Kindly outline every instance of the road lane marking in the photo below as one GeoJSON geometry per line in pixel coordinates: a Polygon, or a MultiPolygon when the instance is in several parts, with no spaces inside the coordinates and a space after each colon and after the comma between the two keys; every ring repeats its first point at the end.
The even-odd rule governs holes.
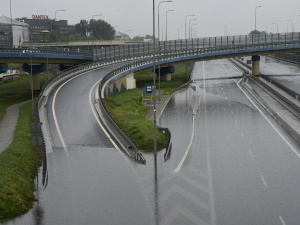
{"type": "Polygon", "coordinates": [[[279,216],[280,220],[282,224],[282,225],[286,225],[285,221],[283,220],[282,216],[279,216]]]}
{"type": "Polygon", "coordinates": [[[241,131],[241,137],[244,139],[245,138],[243,133],[241,131]]]}
{"type": "Polygon", "coordinates": [[[60,128],[58,124],[55,108],[55,105],[56,97],[59,91],[68,81],[67,81],[63,83],[56,91],[53,98],[52,106],[52,110],[54,121],[59,137],[60,140],[65,151],[67,151],[66,145],[61,132],[60,128]]]}
{"type": "Polygon", "coordinates": [[[193,127],[191,140],[187,149],[183,157],[180,162],[176,168],[173,172],[178,173],[181,169],[186,163],[189,157],[188,158],[190,151],[191,153],[191,149],[195,147],[191,145],[195,144],[194,143],[195,131],[195,114],[193,114],[193,127]]]}
{"type": "MultiPolygon", "coordinates": [[[[235,121],[236,125],[238,125],[238,121],[236,119],[235,121]]],[[[232,114],[233,114],[233,113],[232,112],[232,114]]]]}
{"type": "Polygon", "coordinates": [[[107,137],[109,139],[116,149],[120,150],[117,145],[108,133],[104,128],[101,123],[95,111],[94,106],[92,102],[91,95],[92,95],[92,91],[95,87],[95,86],[99,84],[99,81],[100,83],[102,79],[100,80],[92,86],[92,87],[89,92],[89,101],[92,112],[98,124],[103,131],[107,137]]]}
{"type": "Polygon", "coordinates": [[[252,158],[254,158],[254,157],[251,150],[249,148],[249,152],[252,158]]]}
{"type": "Polygon", "coordinates": [[[260,175],[264,185],[266,188],[268,187],[266,182],[263,176],[261,175],[260,175]]]}
{"type": "MultiPolygon", "coordinates": [[[[96,70],[98,69],[94,69],[89,71],[88,71],[77,75],[67,80],[59,86],[59,87],[56,91],[53,98],[52,107],[52,111],[55,124],[59,137],[60,140],[65,151],[67,152],[67,148],[63,137],[62,134],[62,133],[58,124],[57,118],[55,110],[55,107],[56,97],[61,88],[69,82],[78,77],[96,70]]],[[[107,66],[102,67],[105,68],[109,66],[107,66]]]]}
{"type": "MultiPolygon", "coordinates": [[[[211,162],[211,156],[210,149],[208,146],[208,137],[207,132],[205,132],[206,144],[207,162],[208,180],[209,193],[210,211],[210,225],[216,225],[216,220],[215,203],[213,189],[212,167],[211,162]]],[[[205,125],[205,129],[206,131],[208,126],[207,123],[207,115],[206,96],[206,91],[204,91],[204,107],[205,125]]],[[[205,71],[204,69],[205,61],[203,61],[203,68],[204,90],[206,90],[205,71]]]]}

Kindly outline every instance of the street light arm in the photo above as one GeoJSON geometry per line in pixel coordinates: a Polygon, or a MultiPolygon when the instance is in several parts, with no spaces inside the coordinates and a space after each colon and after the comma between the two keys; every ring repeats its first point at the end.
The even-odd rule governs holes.
{"type": "Polygon", "coordinates": [[[187,15],[185,18],[185,40],[187,38],[186,35],[186,25],[187,17],[194,16],[196,16],[194,14],[190,14],[191,15],[187,15]]]}
{"type": "Polygon", "coordinates": [[[159,8],[161,3],[168,2],[172,2],[172,0],[166,0],[159,2],[158,7],[158,29],[157,27],[158,31],[158,41],[160,38],[160,22],[159,11],[160,13],[159,8]]]}

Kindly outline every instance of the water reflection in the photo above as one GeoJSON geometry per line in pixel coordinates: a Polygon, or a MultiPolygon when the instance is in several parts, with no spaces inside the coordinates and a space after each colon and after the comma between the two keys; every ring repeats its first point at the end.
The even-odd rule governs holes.
{"type": "Polygon", "coordinates": [[[41,208],[40,204],[38,204],[34,207],[32,217],[33,215],[33,221],[36,223],[33,225],[41,225],[45,224],[43,222],[44,211],[42,207],[41,208]]]}

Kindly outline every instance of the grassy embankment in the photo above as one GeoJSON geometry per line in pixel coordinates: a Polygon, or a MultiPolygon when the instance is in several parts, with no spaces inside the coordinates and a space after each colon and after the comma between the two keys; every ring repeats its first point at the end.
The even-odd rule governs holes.
{"type": "MultiPolygon", "coordinates": [[[[32,114],[31,101],[29,101],[20,107],[20,113],[18,122],[15,131],[13,140],[10,146],[0,154],[0,219],[15,217],[24,213],[31,209],[36,199],[34,194],[35,188],[34,177],[35,179],[36,173],[35,148],[31,145],[30,140],[33,135],[33,131],[29,124],[35,119],[32,114]]],[[[0,81],[0,119],[2,119],[6,109],[8,106],[26,101],[31,100],[31,82],[30,76],[23,76],[25,77],[14,78],[14,80],[0,81]]],[[[47,76],[41,76],[41,83],[44,83],[47,77],[47,76]]],[[[35,92],[35,96],[39,95],[35,92]]]]}
{"type": "MultiPolygon", "coordinates": [[[[104,99],[104,103],[111,115],[123,129],[132,139],[137,145],[139,149],[149,152],[153,150],[153,122],[146,120],[146,115],[150,108],[142,104],[142,89],[147,85],[153,84],[153,73],[149,70],[134,74],[137,84],[137,88],[132,90],[125,91],[104,99]]],[[[186,74],[186,67],[184,63],[175,65],[175,72],[172,76],[172,81],[161,81],[161,89],[164,95],[169,95],[175,92],[179,86],[187,82],[192,69],[192,67],[188,65],[188,77],[186,74]]],[[[159,131],[157,134],[157,145],[158,149],[163,149],[166,144],[166,137],[159,131]]]]}

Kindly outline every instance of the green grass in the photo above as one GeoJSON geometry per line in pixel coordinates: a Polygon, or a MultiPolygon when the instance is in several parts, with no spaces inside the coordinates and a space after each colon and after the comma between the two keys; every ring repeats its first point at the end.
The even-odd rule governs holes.
{"type": "Polygon", "coordinates": [[[33,131],[29,124],[31,120],[31,101],[21,106],[19,120],[17,125],[12,143],[7,149],[0,154],[0,219],[9,218],[20,215],[28,211],[33,205],[36,199],[34,193],[35,190],[34,179],[36,175],[35,158],[35,148],[31,145],[30,140],[33,134],[33,131]]]}
{"type": "MultiPolygon", "coordinates": [[[[32,117],[31,101],[20,106],[20,114],[18,122],[11,145],[4,151],[0,155],[0,219],[9,218],[21,215],[31,209],[36,199],[34,194],[35,188],[34,178],[36,177],[35,156],[35,148],[31,145],[30,140],[33,134],[33,131],[29,124],[30,124],[32,117]]],[[[12,80],[4,80],[0,81],[0,121],[3,117],[7,107],[19,103],[31,100],[31,76],[27,75],[22,77],[15,78],[12,80]]],[[[47,74],[41,74],[41,85],[47,80],[47,74]]],[[[34,96],[38,96],[39,93],[35,91],[34,96]]]]}
{"type": "MultiPolygon", "coordinates": [[[[122,128],[132,139],[137,145],[139,149],[147,151],[153,149],[153,127],[152,122],[145,119],[145,116],[149,109],[148,107],[141,104],[141,91],[138,89],[134,89],[123,92],[117,94],[110,98],[106,98],[104,102],[106,107],[111,115],[122,128]]],[[[158,132],[157,138],[159,143],[158,148],[163,148],[166,144],[166,140],[164,136],[161,132],[158,132]]]]}
{"type": "MultiPolygon", "coordinates": [[[[153,83],[153,75],[151,70],[138,73],[135,74],[135,78],[137,82],[137,88],[116,94],[110,97],[104,99],[104,104],[111,115],[127,134],[137,145],[140,150],[149,151],[153,151],[153,122],[146,120],[146,115],[150,108],[142,104],[142,88],[153,83]]],[[[179,86],[187,82],[190,76],[186,76],[185,68],[185,64],[177,64],[175,70],[176,71],[172,76],[172,81],[161,81],[161,89],[164,95],[169,95],[175,92],[179,86]]],[[[157,149],[163,149],[166,145],[167,141],[165,136],[158,130],[157,135],[157,149]]],[[[188,74],[191,74],[192,67],[188,66],[188,74]]]]}
{"type": "MultiPolygon", "coordinates": [[[[0,120],[3,120],[2,119],[5,114],[6,108],[9,106],[23,102],[31,99],[31,76],[27,75],[22,77],[14,78],[13,80],[9,79],[10,80],[4,80],[0,81],[0,120]]],[[[45,82],[47,78],[46,74],[41,74],[41,85],[45,82]]],[[[35,92],[33,96],[37,96],[39,93],[35,92]]]]}

